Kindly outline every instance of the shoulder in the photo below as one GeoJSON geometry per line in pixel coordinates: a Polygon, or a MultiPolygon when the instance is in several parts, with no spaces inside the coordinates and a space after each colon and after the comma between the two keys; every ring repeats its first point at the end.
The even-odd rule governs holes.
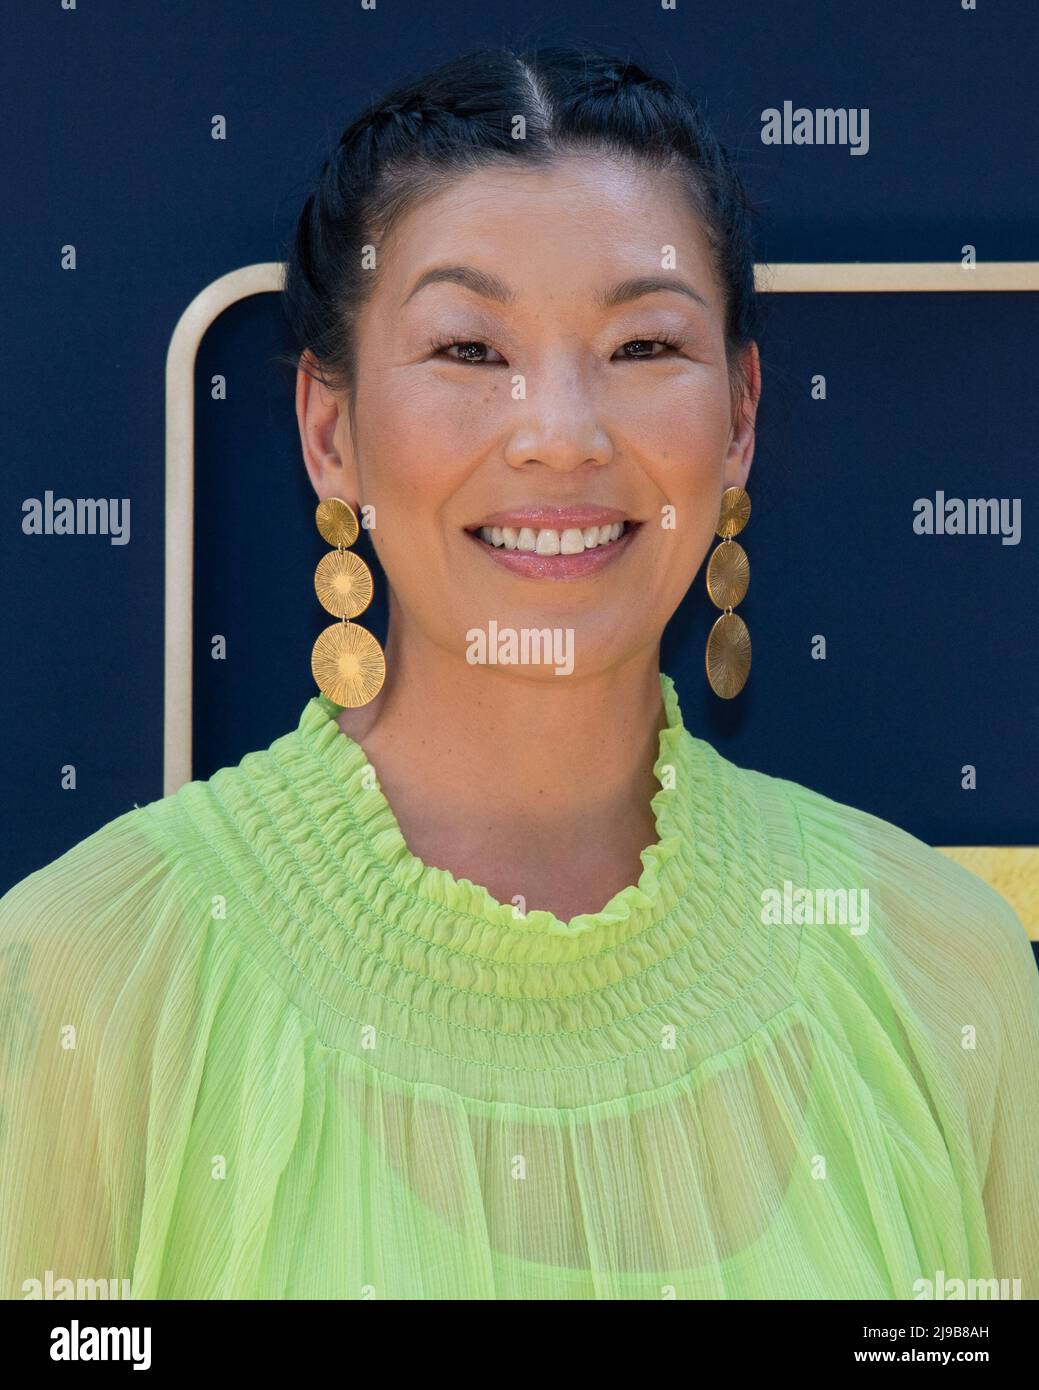
{"type": "Polygon", "coordinates": [[[31,1125],[47,1137],[61,1124],[65,1104],[73,1107],[81,1129],[91,1123],[96,1108],[127,1092],[143,1095],[147,1087],[149,1046],[172,981],[182,974],[185,955],[196,948],[170,890],[170,862],[144,829],[144,808],[134,808],[99,827],[55,859],[20,880],[0,898],[0,1011],[4,1019],[4,1047],[0,1052],[0,1087],[5,1098],[3,1116],[21,1116],[35,1103],[31,1125]]]}
{"type": "Polygon", "coordinates": [[[0,954],[17,954],[24,961],[29,950],[42,969],[51,969],[54,960],[116,980],[130,972],[143,951],[158,956],[163,938],[165,954],[189,951],[213,920],[213,900],[227,893],[230,882],[242,882],[262,859],[273,816],[280,822],[289,817],[298,739],[285,733],[266,748],[253,750],[204,779],[191,780],[169,795],[132,808],[104,824],[51,861],[20,879],[0,897],[0,954]]]}
{"type": "Polygon", "coordinates": [[[130,980],[136,989],[156,988],[193,953],[201,952],[209,925],[213,848],[212,817],[208,833],[197,825],[191,806],[210,801],[214,781],[238,769],[223,769],[206,781],[192,781],[168,796],[132,808],[98,827],[50,861],[19,880],[0,897],[0,966],[9,989],[15,979],[38,1000],[50,1000],[69,1011],[77,1002],[95,1012],[114,1006],[130,980]]]}
{"type": "Polygon", "coordinates": [[[915,994],[929,990],[937,1008],[941,1005],[997,1009],[1005,998],[1039,988],[1039,976],[1025,929],[1013,906],[984,879],[896,824],[796,782],[745,768],[737,773],[762,813],[764,828],[785,823],[796,828],[802,885],[812,896],[826,889],[855,901],[867,928],[852,931],[847,924],[809,923],[802,937],[806,958],[821,954],[848,963],[853,956],[865,957],[864,969],[883,969],[915,994]]]}
{"type": "Polygon", "coordinates": [[[853,1059],[862,1075],[875,1075],[884,1058],[896,1058],[934,1095],[945,1096],[950,1106],[963,1105],[979,1153],[983,1153],[992,1121],[993,1100],[1010,1058],[1039,1048],[1039,975],[1025,928],[1011,904],[982,878],[894,823],[795,782],[743,768],[738,776],[760,809],[765,829],[796,821],[799,850],[783,864],[795,863],[790,894],[780,903],[783,912],[793,901],[798,938],[797,993],[819,1026],[853,1059]]]}
{"type": "Polygon", "coordinates": [[[989,922],[994,933],[1002,939],[1024,935],[1024,928],[1008,901],[983,879],[899,825],[859,807],[833,799],[803,784],[750,769],[739,769],[760,805],[784,807],[786,814],[796,818],[804,860],[813,876],[842,874],[881,894],[890,909],[914,905],[948,915],[949,931],[964,920],[989,922]]]}
{"type": "Polygon", "coordinates": [[[142,808],[135,807],[109,821],[75,843],[52,860],[23,877],[0,896],[0,919],[6,934],[19,921],[34,920],[40,927],[81,920],[89,903],[98,896],[111,894],[121,885],[127,886],[148,876],[156,858],[156,848],[145,831],[142,808]]]}
{"type": "Polygon", "coordinates": [[[119,891],[123,884],[134,885],[138,902],[149,892],[162,893],[161,880],[195,864],[204,864],[235,837],[220,834],[221,818],[229,828],[238,828],[241,821],[258,820],[254,805],[283,792],[292,775],[291,764],[298,756],[298,738],[291,732],[280,736],[268,747],[249,751],[236,763],[224,765],[207,778],[191,780],[169,794],[130,809],[100,826],[48,863],[24,877],[0,896],[0,915],[34,906],[61,909],[67,899],[102,895],[119,891]]]}
{"type": "Polygon", "coordinates": [[[105,999],[112,1005],[157,933],[172,924],[162,905],[169,902],[173,859],[147,827],[147,809],[135,807],[98,828],[53,860],[19,880],[0,897],[0,958],[4,967],[4,987],[28,989],[38,1001],[49,997],[100,1009],[105,999]]]}

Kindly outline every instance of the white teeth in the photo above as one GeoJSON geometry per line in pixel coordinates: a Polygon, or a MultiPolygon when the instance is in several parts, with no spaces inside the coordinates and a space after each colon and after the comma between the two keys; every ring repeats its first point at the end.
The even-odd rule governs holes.
{"type": "Polygon", "coordinates": [[[548,556],[560,554],[568,555],[575,554],[616,541],[624,532],[625,523],[619,522],[608,525],[565,529],[560,531],[549,528],[480,527],[478,534],[486,542],[496,547],[535,553],[548,556]]]}

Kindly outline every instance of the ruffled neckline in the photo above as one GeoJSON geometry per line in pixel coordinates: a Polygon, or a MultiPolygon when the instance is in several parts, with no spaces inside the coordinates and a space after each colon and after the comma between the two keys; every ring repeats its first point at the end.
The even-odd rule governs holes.
{"type": "MultiPolygon", "coordinates": [[[[343,708],[319,691],[305,705],[296,731],[323,764],[330,779],[341,787],[340,814],[352,818],[360,835],[353,845],[355,852],[370,859],[370,870],[394,883],[406,898],[426,901],[520,936],[572,940],[592,934],[619,940],[673,906],[685,894],[696,855],[690,840],[689,806],[699,805],[710,814],[713,748],[687,732],[673,680],[662,672],[660,678],[666,725],[660,730],[653,772],[661,787],[650,799],[657,839],[641,850],[642,869],[638,881],[619,890],[596,912],[580,914],[566,922],[544,908],[519,914],[512,904],[499,902],[485,886],[423,861],[410,850],[395,814],[378,783],[377,774],[362,745],[345,733],[335,720],[343,708]]],[[[337,808],[325,801],[322,814],[336,816],[337,808]]]]}
{"type": "Polygon", "coordinates": [[[200,857],[230,875],[248,909],[235,912],[233,929],[245,952],[296,1004],[323,1045],[369,1060],[387,1082],[444,1086],[476,1103],[512,1102],[530,1107],[581,1106],[654,1092],[718,1052],[736,1046],[791,1001],[799,931],[762,923],[760,890],[786,876],[805,882],[800,831],[784,796],[765,796],[762,779],[739,768],[685,728],[674,683],[660,674],[665,717],[653,770],[661,788],[650,797],[657,838],[641,851],[642,873],[598,910],[563,921],[543,908],[521,915],[480,886],[414,856],[362,746],[335,722],[341,707],[319,693],[306,701],[297,728],[202,783],[189,783],[165,803],[168,817],[190,821],[200,857]]]}

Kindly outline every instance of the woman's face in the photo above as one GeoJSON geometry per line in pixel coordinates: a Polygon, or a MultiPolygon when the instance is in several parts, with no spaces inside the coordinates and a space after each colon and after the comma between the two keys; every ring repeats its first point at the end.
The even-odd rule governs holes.
{"type": "MultiPolygon", "coordinates": [[[[711,546],[723,488],[745,482],[752,457],[758,374],[756,347],[747,351],[753,389],[741,423],[734,419],[724,342],[724,307],[699,221],[670,179],[596,158],[572,158],[540,171],[485,171],[462,177],[406,216],[379,249],[380,279],[358,322],[356,390],[335,419],[333,439],[344,471],[310,469],[320,496],[339,495],[374,508],[372,541],[390,583],[392,641],[421,641],[466,658],[474,632],[544,629],[572,633],[573,673],[596,674],[652,650],[711,546]],[[622,538],[603,544],[605,525],[627,522],[622,538]],[[484,526],[500,527],[500,547],[479,537],[484,526]],[[632,285],[647,276],[657,287],[632,285]]],[[[534,663],[513,667],[522,678],[556,679],[556,667],[534,663]]],[[[315,420],[331,403],[323,389],[309,393],[315,420]]]]}

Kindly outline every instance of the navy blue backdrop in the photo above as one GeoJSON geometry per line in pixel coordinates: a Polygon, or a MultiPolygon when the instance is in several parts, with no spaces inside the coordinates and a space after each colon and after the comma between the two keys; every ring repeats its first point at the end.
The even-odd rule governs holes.
{"type": "MultiPolygon", "coordinates": [[[[477,43],[582,40],[609,46],[700,91],[764,212],[757,245],[762,261],[957,261],[968,242],[983,261],[1039,259],[1035,94],[1039,22],[1031,4],[875,1],[868,6],[705,0],[665,11],[656,0],[442,0],[379,0],[373,12],[353,0],[181,0],[176,6],[117,0],[38,0],[7,7],[3,19],[3,337],[2,487],[5,805],[0,891],[121,812],[162,795],[165,354],[175,322],[195,293],[229,269],[283,257],[285,240],[327,144],[362,105],[398,79],[477,43]],[[761,143],[761,112],[784,103],[870,109],[870,151],[761,143]],[[131,498],[131,540],[22,534],[22,503],[50,489],[57,496],[131,498]],[[62,765],[76,765],[77,791],[61,790],[62,765]],[[212,115],[227,117],[227,140],[210,138],[212,115]],[[76,270],[61,269],[61,247],[76,245],[76,270]]],[[[754,575],[742,612],[753,636],[754,666],[744,695],[723,703],[706,690],[702,651],[714,612],[699,575],[667,634],[663,665],[677,680],[687,724],[732,758],[867,809],[936,844],[1036,844],[1039,754],[1034,517],[1039,398],[1028,362],[1039,317],[1034,294],[770,296],[757,453],[749,484],[755,512],[743,537],[754,575]],[[912,501],[941,489],[949,496],[1021,498],[1022,539],[914,535],[912,501]],[[962,764],[978,767],[978,790],[960,790],[962,764]],[[808,394],[814,373],[828,378],[825,403],[808,394]],[[815,633],[827,636],[828,660],[810,659],[815,633]]],[[[194,776],[203,777],[293,727],[313,689],[308,652],[325,619],[313,596],[312,569],[323,552],[295,430],[291,375],[271,362],[288,345],[275,295],[240,302],[205,337],[198,363],[194,776]],[[228,636],[227,660],[210,660],[210,634],[228,636]],[[212,401],[208,381],[219,372],[229,383],[226,401],[212,401]]],[[[364,621],[384,636],[380,605],[364,621]]]]}

